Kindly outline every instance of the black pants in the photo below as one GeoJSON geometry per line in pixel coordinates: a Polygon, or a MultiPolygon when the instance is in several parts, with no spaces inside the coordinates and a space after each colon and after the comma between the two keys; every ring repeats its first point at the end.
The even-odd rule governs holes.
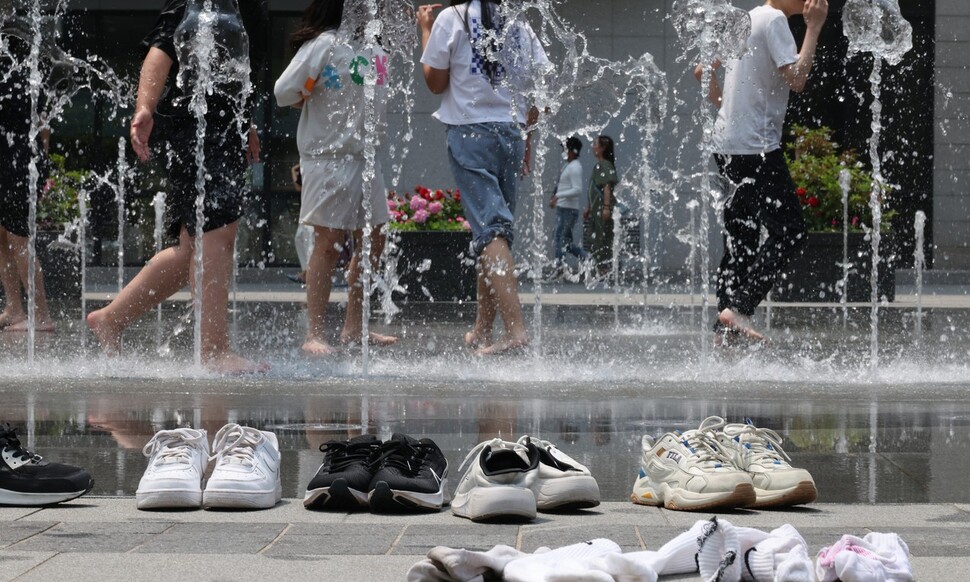
{"type": "Polygon", "coordinates": [[[714,155],[721,174],[730,182],[732,190],[724,208],[725,250],[717,274],[718,311],[731,308],[741,314],[750,316],[772,287],[777,277],[793,257],[800,253],[806,239],[806,228],[794,185],[781,150],[776,150],[764,155],[714,155]],[[767,230],[768,238],[760,244],[761,226],[767,230]]]}

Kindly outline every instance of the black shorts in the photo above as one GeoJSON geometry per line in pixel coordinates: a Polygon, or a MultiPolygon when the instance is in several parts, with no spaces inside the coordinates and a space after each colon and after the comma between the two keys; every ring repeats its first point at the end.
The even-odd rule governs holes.
{"type": "MultiPolygon", "coordinates": [[[[230,127],[208,126],[204,143],[205,166],[203,217],[203,232],[208,232],[231,224],[241,218],[244,199],[249,190],[246,175],[247,166],[242,138],[234,126],[230,127]]],[[[161,118],[156,127],[163,149],[157,154],[167,160],[169,183],[167,199],[167,233],[174,238],[178,238],[184,226],[193,237],[196,232],[196,202],[199,194],[196,155],[196,124],[192,118],[161,118]]]]}
{"type": "Polygon", "coordinates": [[[16,144],[12,147],[8,146],[5,138],[0,138],[0,201],[0,226],[18,236],[25,237],[29,236],[29,190],[27,186],[29,182],[28,164],[30,159],[30,150],[27,146],[21,147],[16,144]]]}

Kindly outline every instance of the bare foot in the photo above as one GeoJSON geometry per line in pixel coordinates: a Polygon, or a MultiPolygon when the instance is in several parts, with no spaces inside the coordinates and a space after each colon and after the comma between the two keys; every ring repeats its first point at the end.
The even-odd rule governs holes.
{"type": "Polygon", "coordinates": [[[0,314],[0,329],[6,328],[24,321],[27,319],[26,315],[22,313],[9,313],[5,311],[0,314]]]}
{"type": "Polygon", "coordinates": [[[312,338],[307,338],[301,347],[301,351],[306,355],[313,357],[317,357],[330,355],[334,353],[335,349],[325,341],[320,339],[312,338]]]}
{"type": "Polygon", "coordinates": [[[88,326],[99,341],[105,353],[110,357],[119,356],[121,348],[121,335],[122,329],[119,329],[109,322],[102,309],[87,314],[86,321],[88,326]]]}
{"type": "Polygon", "coordinates": [[[504,354],[522,352],[528,345],[528,337],[525,336],[517,338],[504,340],[486,347],[481,348],[475,351],[475,354],[479,356],[487,356],[504,354]]]}
{"type": "MultiPolygon", "coordinates": [[[[398,339],[396,336],[383,335],[375,332],[369,332],[369,345],[382,346],[389,346],[397,343],[398,339]]],[[[361,343],[360,336],[346,335],[342,333],[340,340],[342,344],[346,345],[357,344],[361,343]]]]}
{"type": "Polygon", "coordinates": [[[745,337],[751,340],[758,341],[764,341],[765,337],[753,328],[750,318],[737,312],[730,308],[727,308],[720,312],[718,318],[721,324],[729,328],[738,332],[745,337]]]}
{"type": "Polygon", "coordinates": [[[207,358],[203,363],[204,367],[210,371],[220,374],[230,376],[237,376],[253,374],[263,374],[269,371],[270,367],[267,363],[259,363],[249,360],[231,352],[227,352],[220,355],[207,358]]]}
{"type": "Polygon", "coordinates": [[[464,339],[466,346],[471,349],[486,348],[492,346],[493,342],[492,343],[491,333],[487,333],[476,330],[472,330],[465,334],[464,339]]]}
{"type": "MultiPolygon", "coordinates": [[[[3,330],[9,332],[29,332],[29,324],[26,318],[23,320],[9,325],[3,330]]],[[[35,332],[54,332],[55,328],[53,322],[48,319],[44,320],[39,320],[35,321],[35,332]]]]}

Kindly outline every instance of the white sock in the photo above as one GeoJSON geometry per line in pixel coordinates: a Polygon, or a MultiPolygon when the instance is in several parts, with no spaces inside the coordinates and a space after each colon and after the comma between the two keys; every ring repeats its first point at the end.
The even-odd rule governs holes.
{"type": "Polygon", "coordinates": [[[698,552],[698,538],[702,536],[709,523],[709,520],[699,520],[688,530],[666,543],[658,551],[651,551],[631,552],[623,555],[628,559],[647,567],[661,576],[694,573],[698,571],[696,556],[698,552]]]}
{"type": "Polygon", "coordinates": [[[833,546],[824,548],[819,552],[816,565],[816,573],[823,582],[833,582],[838,579],[844,582],[909,582],[913,580],[908,554],[908,548],[903,540],[893,533],[884,533],[872,532],[861,539],[855,536],[845,535],[833,546]]]}
{"type": "MultiPolygon", "coordinates": [[[[622,550],[616,543],[610,540],[602,538],[551,550],[540,554],[526,555],[508,563],[502,573],[503,579],[508,582],[541,582],[547,580],[550,575],[569,575],[575,572],[579,573],[588,570],[584,564],[596,558],[604,557],[609,554],[621,554],[622,550]]],[[[570,580],[602,580],[602,576],[590,578],[570,578],[570,580]]],[[[591,573],[592,577],[600,574],[591,573]]]]}
{"type": "MultiPolygon", "coordinates": [[[[411,567],[407,574],[407,582],[453,582],[454,579],[445,571],[439,568],[439,564],[427,558],[425,558],[411,567]]],[[[474,582],[482,582],[483,578],[480,575],[474,582]]]]}
{"type": "Polygon", "coordinates": [[[735,527],[726,520],[718,519],[715,515],[706,527],[702,536],[698,538],[697,563],[702,580],[709,582],[741,582],[741,566],[743,559],[738,539],[738,534],[735,527]]]}
{"type": "MultiPolygon", "coordinates": [[[[807,557],[807,544],[797,530],[788,523],[767,533],[747,528],[735,528],[740,531],[739,537],[744,538],[741,547],[743,560],[742,579],[755,582],[774,582],[778,577],[779,567],[782,562],[789,561],[784,570],[798,576],[795,572],[805,566],[804,562],[799,563],[801,553],[807,557]],[[790,555],[796,548],[800,548],[803,552],[790,555]],[[752,546],[748,543],[761,538],[752,546]],[[758,531],[759,535],[753,533],[758,531]]],[[[809,573],[812,569],[810,560],[807,562],[809,573]]],[[[796,577],[795,580],[800,580],[804,577],[796,577]]]]}
{"type": "Polygon", "coordinates": [[[437,565],[451,577],[447,580],[458,582],[464,582],[482,578],[485,574],[490,573],[496,576],[501,576],[504,569],[509,562],[527,555],[506,545],[498,545],[485,552],[473,551],[462,549],[454,549],[442,546],[435,547],[427,555],[429,559],[437,565]]]}
{"type": "Polygon", "coordinates": [[[777,554],[781,559],[776,568],[775,576],[771,582],[816,582],[811,560],[808,555],[806,547],[800,545],[795,547],[786,554],[777,554]]]}

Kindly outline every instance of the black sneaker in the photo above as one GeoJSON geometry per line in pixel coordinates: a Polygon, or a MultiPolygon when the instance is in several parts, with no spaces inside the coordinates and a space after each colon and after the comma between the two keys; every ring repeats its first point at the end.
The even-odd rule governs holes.
{"type": "Polygon", "coordinates": [[[77,498],[87,493],[93,488],[94,482],[90,474],[83,469],[69,465],[48,462],[23,448],[13,429],[8,424],[1,424],[0,429],[0,496],[0,505],[33,506],[42,506],[54,504],[77,498]]]}
{"type": "Polygon", "coordinates": [[[439,447],[431,439],[425,438],[419,441],[409,436],[396,433],[383,446],[378,469],[371,482],[369,501],[372,511],[383,512],[393,512],[421,510],[435,511],[440,510],[446,499],[448,464],[439,447]]]}
{"type": "Polygon", "coordinates": [[[374,473],[373,462],[381,450],[381,442],[373,435],[362,435],[343,442],[331,441],[320,446],[320,450],[325,453],[324,460],[317,473],[308,485],[304,501],[304,507],[314,509],[356,509],[360,507],[367,507],[369,486],[374,473]]]}

